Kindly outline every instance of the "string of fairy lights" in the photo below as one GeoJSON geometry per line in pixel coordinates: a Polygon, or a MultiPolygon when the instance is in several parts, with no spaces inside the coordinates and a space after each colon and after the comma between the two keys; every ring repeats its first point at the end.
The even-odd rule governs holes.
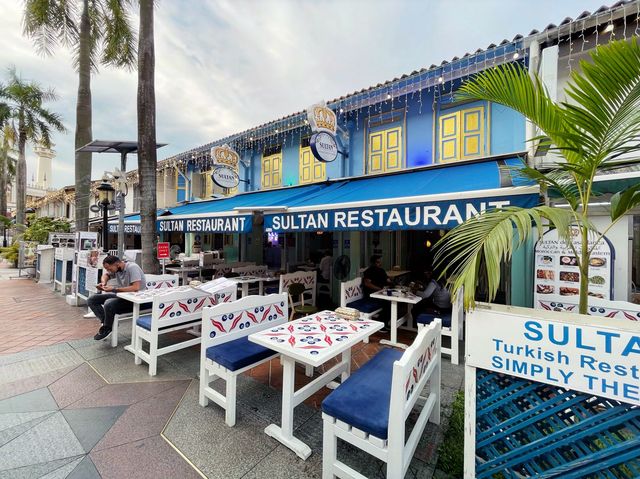
{"type": "MultiPolygon", "coordinates": [[[[432,115],[440,103],[451,102],[458,87],[479,72],[507,63],[516,62],[525,64],[528,53],[528,42],[534,40],[541,44],[542,48],[556,44],[567,61],[558,68],[565,68],[570,75],[575,68],[576,61],[584,57],[586,52],[602,44],[617,39],[626,39],[640,34],[640,0],[618,2],[613,8],[603,7],[590,14],[583,14],[574,20],[567,18],[557,26],[552,24],[540,32],[535,30],[526,38],[520,35],[509,41],[504,39],[499,45],[491,44],[486,48],[430,67],[331,101],[326,105],[336,113],[338,125],[345,131],[353,130],[358,131],[366,127],[366,120],[400,110],[405,114],[432,115]]],[[[293,146],[311,133],[306,116],[306,112],[302,111],[251,129],[190,150],[158,162],[157,172],[164,174],[169,172],[173,175],[176,168],[185,171],[188,165],[201,171],[208,171],[214,166],[210,151],[212,147],[226,144],[239,153],[244,164],[249,164],[254,156],[261,156],[265,150],[279,146],[293,146]]],[[[127,180],[134,184],[140,179],[135,169],[127,174],[127,180]]],[[[54,199],[59,200],[60,194],[54,191],[40,200],[54,199]]]]}

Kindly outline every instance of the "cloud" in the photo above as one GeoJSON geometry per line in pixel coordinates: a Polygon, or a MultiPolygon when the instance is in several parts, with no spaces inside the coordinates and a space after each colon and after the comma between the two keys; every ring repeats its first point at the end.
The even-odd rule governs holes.
{"type": "MultiPolygon", "coordinates": [[[[541,30],[549,23],[558,23],[567,16],[577,17],[584,9],[596,10],[602,0],[536,1],[460,0],[456,2],[441,0],[319,0],[315,1],[285,0],[244,1],[220,0],[205,2],[173,0],[157,3],[155,18],[156,66],[157,141],[170,143],[157,154],[161,159],[303,109],[321,99],[329,100],[465,53],[535,29],[541,30]]],[[[0,52],[0,68],[14,64],[24,76],[56,89],[61,99],[46,106],[62,115],[69,132],[54,135],[57,157],[54,163],[53,184],[59,186],[73,183],[75,108],[78,79],[71,66],[70,54],[60,47],[53,57],[41,58],[21,32],[23,2],[0,2],[0,27],[4,45],[0,52]]],[[[93,135],[95,139],[137,139],[136,105],[137,72],[102,68],[92,77],[93,135]]],[[[118,155],[93,155],[93,177],[120,164],[118,155]]],[[[34,153],[30,152],[28,180],[35,171],[34,153]]],[[[134,154],[128,161],[129,169],[137,166],[134,154]]]]}

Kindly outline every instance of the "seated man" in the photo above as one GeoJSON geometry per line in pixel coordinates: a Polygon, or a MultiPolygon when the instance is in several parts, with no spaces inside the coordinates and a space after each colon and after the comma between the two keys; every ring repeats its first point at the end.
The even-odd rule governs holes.
{"type": "Polygon", "coordinates": [[[325,251],[323,256],[319,264],[319,272],[318,281],[324,283],[329,283],[330,281],[332,262],[332,257],[328,251],[325,251]]]}
{"type": "Polygon", "coordinates": [[[433,271],[429,269],[424,272],[425,283],[424,290],[420,291],[416,291],[416,295],[424,298],[412,308],[412,315],[415,319],[420,313],[450,314],[452,309],[451,298],[450,294],[446,287],[440,282],[433,279],[433,271]]]}
{"type": "MultiPolygon", "coordinates": [[[[370,266],[363,272],[363,289],[364,297],[368,298],[373,293],[379,291],[392,284],[386,272],[382,267],[382,257],[378,255],[373,255],[370,259],[370,266]]],[[[385,325],[382,331],[388,331],[390,316],[391,302],[384,300],[378,300],[379,304],[382,309],[379,320],[383,321],[385,325]]]]}
{"type": "Polygon", "coordinates": [[[146,286],[145,276],[141,268],[134,262],[125,262],[113,255],[109,255],[103,260],[104,273],[96,289],[104,293],[90,296],[88,300],[88,306],[101,321],[102,326],[94,337],[95,340],[101,340],[107,337],[111,332],[115,315],[125,313],[132,312],[134,303],[117,297],[117,292],[135,292],[144,290],[146,286]],[[108,285],[107,281],[115,279],[116,285],[108,285]]]}

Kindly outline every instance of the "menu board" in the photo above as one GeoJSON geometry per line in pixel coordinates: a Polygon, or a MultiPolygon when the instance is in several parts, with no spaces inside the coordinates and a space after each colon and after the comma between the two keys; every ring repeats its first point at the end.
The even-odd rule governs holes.
{"type": "Polygon", "coordinates": [[[48,233],[48,244],[56,248],[75,248],[75,241],[76,233],[53,232],[48,233]]]}
{"type": "Polygon", "coordinates": [[[95,250],[83,251],[78,252],[77,266],[78,270],[77,293],[83,297],[88,297],[88,287],[93,287],[99,282],[100,268],[106,255],[102,253],[98,250],[94,249],[95,250]]]}
{"type": "Polygon", "coordinates": [[[76,237],[76,250],[79,251],[91,250],[97,248],[97,241],[98,237],[97,232],[90,232],[83,231],[75,233],[76,237]]]}
{"type": "MultiPolygon", "coordinates": [[[[577,301],[579,296],[580,273],[578,266],[578,258],[567,242],[559,238],[557,230],[553,229],[546,232],[536,244],[535,251],[534,286],[534,303],[537,308],[541,301],[556,296],[563,296],[570,300],[577,301]]],[[[605,236],[594,248],[590,257],[588,273],[589,278],[588,291],[590,296],[601,299],[610,300],[612,296],[613,280],[614,247],[605,236]]],[[[571,230],[572,240],[575,251],[580,252],[582,245],[580,230],[572,225],[571,230]]],[[[590,232],[589,237],[589,249],[593,247],[597,238],[596,233],[590,232]]]]}
{"type": "Polygon", "coordinates": [[[29,268],[35,268],[37,255],[37,249],[38,243],[33,241],[20,241],[19,245],[18,268],[22,269],[29,268]]]}

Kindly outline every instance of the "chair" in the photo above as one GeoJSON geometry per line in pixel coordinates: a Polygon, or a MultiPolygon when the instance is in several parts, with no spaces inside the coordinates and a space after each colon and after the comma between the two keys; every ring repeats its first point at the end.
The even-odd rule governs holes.
{"type": "Polygon", "coordinates": [[[362,479],[364,476],[337,458],[338,438],[387,463],[387,479],[398,479],[404,477],[427,423],[440,424],[440,393],[441,372],[440,349],[440,320],[436,319],[432,324],[420,330],[414,343],[404,352],[388,348],[383,349],[339,386],[322,403],[323,429],[323,479],[343,478],[362,479]],[[415,424],[407,438],[406,420],[414,408],[419,411],[415,424]],[[429,394],[423,397],[426,384],[429,383],[429,394]]]}
{"type": "Polygon", "coordinates": [[[288,286],[289,303],[291,306],[290,321],[294,318],[295,314],[309,315],[318,311],[317,307],[313,305],[309,305],[305,304],[304,291],[305,293],[305,286],[301,283],[293,283],[288,286]]]}
{"type": "Polygon", "coordinates": [[[460,289],[457,294],[453,302],[451,313],[442,314],[426,313],[419,314],[415,319],[419,331],[427,325],[431,324],[438,317],[442,322],[442,327],[441,336],[450,336],[450,348],[441,347],[442,353],[447,354],[451,356],[451,363],[456,365],[459,364],[459,341],[463,339],[464,321],[463,289],[460,289]]]}

